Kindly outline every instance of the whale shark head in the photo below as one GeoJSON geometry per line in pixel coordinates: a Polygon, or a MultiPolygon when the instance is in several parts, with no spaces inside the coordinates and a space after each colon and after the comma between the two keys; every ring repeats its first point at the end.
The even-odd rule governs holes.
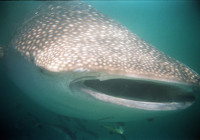
{"type": "Polygon", "coordinates": [[[89,119],[93,119],[108,118],[113,121],[131,119],[139,113],[168,110],[177,110],[186,108],[192,104],[195,100],[192,88],[200,86],[200,78],[198,74],[187,66],[165,54],[130,31],[125,27],[112,19],[104,15],[91,6],[85,3],[84,2],[54,2],[45,4],[38,8],[21,26],[17,31],[9,47],[9,51],[5,57],[5,63],[9,74],[11,78],[23,91],[39,103],[56,112],[70,116],[89,119]]]}

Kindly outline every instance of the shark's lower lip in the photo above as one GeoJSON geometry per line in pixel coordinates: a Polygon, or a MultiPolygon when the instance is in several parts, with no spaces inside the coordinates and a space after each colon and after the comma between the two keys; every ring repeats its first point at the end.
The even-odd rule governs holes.
{"type": "Polygon", "coordinates": [[[169,83],[163,84],[163,83],[141,80],[119,79],[110,79],[102,81],[101,81],[97,79],[88,79],[86,80],[79,80],[73,83],[74,87],[81,91],[86,93],[99,100],[109,103],[116,104],[127,107],[148,110],[174,110],[183,109],[189,107],[195,100],[195,98],[190,89],[179,85],[170,85],[169,83]]]}

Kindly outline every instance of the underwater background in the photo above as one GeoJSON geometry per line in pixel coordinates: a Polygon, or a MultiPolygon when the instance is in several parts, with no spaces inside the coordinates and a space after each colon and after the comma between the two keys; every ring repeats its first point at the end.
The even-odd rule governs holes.
{"type": "MultiPolygon", "coordinates": [[[[200,98],[197,96],[196,102],[190,107],[184,110],[176,111],[172,112],[165,116],[156,116],[153,118],[147,118],[143,120],[139,120],[130,122],[110,123],[97,122],[77,119],[59,115],[47,110],[30,99],[17,87],[8,79],[1,63],[0,64],[0,139],[5,140],[76,140],[133,140],[147,139],[158,140],[180,139],[183,140],[200,139],[200,98]],[[113,132],[106,128],[108,126],[113,128],[116,127],[122,127],[124,131],[123,135],[113,132]]],[[[196,1],[100,1],[86,1],[98,10],[108,16],[117,21],[145,40],[170,56],[184,63],[193,69],[198,73],[200,73],[200,4],[196,1]]],[[[9,43],[15,30],[23,21],[26,16],[33,10],[44,2],[40,1],[22,1],[18,2],[14,1],[0,1],[0,47],[6,47],[9,43]]]]}

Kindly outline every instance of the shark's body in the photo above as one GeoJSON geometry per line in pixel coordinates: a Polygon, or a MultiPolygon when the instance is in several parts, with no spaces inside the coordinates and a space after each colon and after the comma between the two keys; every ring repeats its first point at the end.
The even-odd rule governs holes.
{"type": "Polygon", "coordinates": [[[159,51],[151,45],[147,43],[118,23],[100,13],[91,6],[85,3],[79,2],[55,2],[53,3],[48,3],[40,7],[18,30],[13,39],[9,47],[7,55],[5,57],[5,65],[10,76],[17,85],[30,96],[46,107],[61,114],[88,119],[98,120],[102,118],[110,118],[106,120],[113,121],[129,120],[135,117],[141,117],[146,112],[150,114],[153,112],[144,110],[174,110],[186,108],[194,102],[192,87],[200,85],[199,80],[200,78],[198,74],[183,64],[159,51]]]}

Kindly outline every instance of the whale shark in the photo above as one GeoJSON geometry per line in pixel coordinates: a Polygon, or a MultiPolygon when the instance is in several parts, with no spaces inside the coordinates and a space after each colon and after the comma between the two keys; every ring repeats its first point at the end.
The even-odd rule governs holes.
{"type": "Polygon", "coordinates": [[[68,1],[66,2],[48,2],[40,6],[28,16],[15,33],[5,52],[1,53],[5,70],[13,82],[27,95],[38,103],[50,110],[62,115],[91,120],[116,121],[125,121],[164,113],[184,109],[192,105],[195,101],[194,89],[200,87],[200,76],[193,70],[184,64],[160,51],[150,44],[145,41],[116,21],[98,11],[93,7],[85,2],[75,1],[68,1]]]}

